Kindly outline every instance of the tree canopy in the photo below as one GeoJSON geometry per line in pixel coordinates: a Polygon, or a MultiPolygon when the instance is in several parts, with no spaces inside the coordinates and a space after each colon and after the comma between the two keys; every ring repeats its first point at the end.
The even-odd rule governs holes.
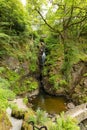
{"type": "Polygon", "coordinates": [[[18,34],[26,30],[28,23],[28,14],[26,10],[26,8],[25,10],[22,4],[19,0],[14,0],[16,1],[12,0],[1,0],[0,3],[0,29],[1,27],[0,32],[4,31],[3,32],[7,34],[13,34],[11,33],[16,34],[18,34]]]}
{"type": "MultiPolygon", "coordinates": [[[[39,19],[39,24],[42,25],[47,26],[49,30],[61,36],[62,39],[71,38],[71,36],[75,36],[76,38],[80,36],[84,31],[87,25],[86,23],[87,19],[87,1],[77,0],[78,1],[72,0],[68,0],[70,1],[64,0],[55,0],[47,1],[49,0],[38,1],[40,0],[36,1],[37,0],[31,1],[29,0],[28,3],[29,7],[33,7],[30,9],[32,10],[34,15],[35,15],[35,10],[38,16],[34,18],[36,19],[37,17],[37,23],[39,19]]],[[[41,25],[40,27],[42,27],[41,25]]]]}

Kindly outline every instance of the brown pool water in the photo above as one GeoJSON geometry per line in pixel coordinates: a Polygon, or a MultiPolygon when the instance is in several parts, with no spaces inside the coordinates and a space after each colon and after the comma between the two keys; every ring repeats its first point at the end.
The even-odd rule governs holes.
{"type": "Polygon", "coordinates": [[[66,111],[66,102],[67,102],[65,98],[63,97],[59,97],[47,95],[46,93],[40,93],[35,99],[34,98],[32,102],[33,106],[34,111],[35,110],[40,109],[45,111],[51,114],[55,114],[54,113],[58,114],[63,111],[66,111]]]}

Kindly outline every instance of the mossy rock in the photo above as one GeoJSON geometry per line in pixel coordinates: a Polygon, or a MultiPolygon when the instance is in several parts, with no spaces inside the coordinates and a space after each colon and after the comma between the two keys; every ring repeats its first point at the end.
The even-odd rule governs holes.
{"type": "Polygon", "coordinates": [[[30,107],[26,113],[25,111],[24,120],[27,121],[28,121],[29,117],[30,116],[31,116],[35,115],[35,111],[33,111],[30,107]]]}
{"type": "Polygon", "coordinates": [[[10,130],[11,126],[12,127],[11,123],[8,118],[5,112],[1,110],[0,111],[0,130],[10,130]]]}
{"type": "Polygon", "coordinates": [[[12,116],[18,119],[24,119],[24,114],[25,116],[26,111],[21,110],[17,110],[13,109],[12,112],[11,116],[12,116]]]}
{"type": "Polygon", "coordinates": [[[35,113],[30,107],[29,110],[26,112],[25,113],[24,119],[21,130],[33,130],[32,126],[28,123],[29,117],[29,116],[34,115],[35,115],[35,113]]]}
{"type": "Polygon", "coordinates": [[[30,108],[29,107],[28,111],[20,110],[22,109],[14,109],[12,110],[12,114],[11,115],[16,118],[19,119],[23,119],[27,121],[29,117],[29,116],[34,115],[35,115],[35,112],[30,108]]]}
{"type": "Polygon", "coordinates": [[[22,125],[22,126],[21,130],[33,130],[32,126],[28,124],[28,123],[24,121],[22,125]]]}

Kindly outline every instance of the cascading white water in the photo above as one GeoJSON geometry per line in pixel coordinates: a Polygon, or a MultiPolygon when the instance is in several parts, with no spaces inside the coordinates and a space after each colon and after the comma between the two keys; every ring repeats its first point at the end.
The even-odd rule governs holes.
{"type": "Polygon", "coordinates": [[[42,63],[44,66],[44,64],[46,57],[45,50],[42,54],[42,63]]]}

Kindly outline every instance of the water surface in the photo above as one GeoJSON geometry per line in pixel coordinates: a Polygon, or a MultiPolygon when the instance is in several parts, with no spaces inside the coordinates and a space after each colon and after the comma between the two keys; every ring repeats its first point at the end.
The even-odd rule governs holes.
{"type": "Polygon", "coordinates": [[[43,92],[41,92],[34,100],[33,98],[32,105],[33,103],[33,108],[34,110],[39,109],[41,109],[49,113],[54,114],[54,113],[58,114],[63,111],[66,111],[66,99],[63,97],[61,97],[51,96],[43,92]]]}

